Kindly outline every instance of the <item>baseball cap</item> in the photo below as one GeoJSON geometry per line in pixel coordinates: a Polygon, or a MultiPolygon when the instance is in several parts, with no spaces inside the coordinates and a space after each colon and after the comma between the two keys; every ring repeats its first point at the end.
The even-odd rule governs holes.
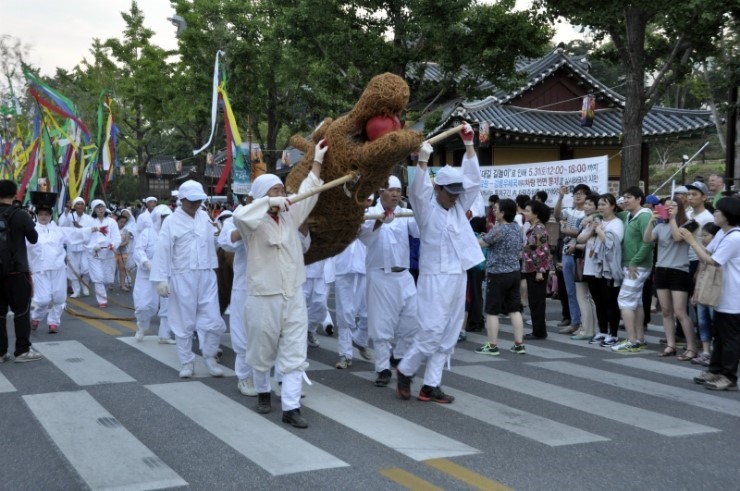
{"type": "Polygon", "coordinates": [[[688,194],[688,190],[686,186],[679,186],[674,189],[674,194],[688,194]]]}
{"type": "Polygon", "coordinates": [[[439,170],[435,176],[434,180],[435,184],[442,186],[448,193],[457,195],[463,193],[465,190],[463,184],[463,178],[462,171],[447,165],[439,170]]]}
{"type": "Polygon", "coordinates": [[[709,194],[707,186],[704,183],[697,181],[691,184],[687,184],[685,187],[689,190],[696,190],[700,192],[705,196],[709,194]]]}
{"type": "Polygon", "coordinates": [[[656,195],[650,194],[645,199],[646,203],[654,206],[659,204],[660,200],[656,195]]]}

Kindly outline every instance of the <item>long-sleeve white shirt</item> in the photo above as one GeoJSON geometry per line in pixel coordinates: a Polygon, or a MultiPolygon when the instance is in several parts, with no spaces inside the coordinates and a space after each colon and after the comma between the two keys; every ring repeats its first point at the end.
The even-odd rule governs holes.
{"type": "Polygon", "coordinates": [[[101,228],[107,227],[106,234],[100,231],[90,234],[89,239],[86,245],[86,249],[93,253],[97,253],[101,256],[111,255],[115,254],[111,249],[115,250],[119,247],[121,240],[120,230],[116,221],[110,217],[105,217],[102,219],[96,218],[92,218],[92,224],[89,226],[101,228]]]}
{"type": "MultiPolygon", "coordinates": [[[[360,230],[359,238],[367,248],[366,261],[366,270],[381,269],[390,274],[392,267],[410,268],[410,258],[409,235],[419,238],[419,230],[415,218],[411,217],[393,219],[391,223],[382,225],[375,230],[375,220],[365,221],[360,230]]],[[[368,209],[367,213],[371,215],[383,214],[385,210],[380,202],[368,209]]],[[[400,213],[406,210],[398,205],[393,213],[400,213]]]]}
{"type": "Polygon", "coordinates": [[[357,238],[343,251],[334,258],[336,275],[353,274],[365,274],[366,270],[366,265],[367,247],[357,238]]]}
{"type": "Polygon", "coordinates": [[[84,242],[91,234],[92,227],[78,228],[61,227],[53,222],[51,222],[45,226],[37,222],[35,228],[38,234],[38,240],[34,245],[26,241],[28,259],[30,270],[34,273],[39,273],[45,271],[59,270],[65,268],[65,263],[66,253],[64,249],[65,244],[73,242],[84,242]]]}
{"type": "Polygon", "coordinates": [[[168,281],[171,276],[198,270],[216,269],[218,264],[214,234],[216,230],[206,212],[198,210],[193,218],[179,207],[163,222],[158,238],[149,280],[157,282],[168,281]]]}
{"type": "Polygon", "coordinates": [[[234,274],[232,288],[238,290],[247,291],[247,259],[248,253],[245,242],[240,238],[236,241],[232,241],[232,232],[237,230],[232,217],[228,217],[223,223],[222,228],[217,240],[218,246],[228,252],[234,252],[233,269],[234,274]]]}
{"type": "Polygon", "coordinates": [[[462,161],[463,183],[465,191],[461,194],[454,205],[448,211],[437,202],[433,186],[427,172],[416,172],[413,181],[409,187],[409,197],[420,232],[420,273],[433,274],[454,274],[466,271],[484,260],[480,247],[465,214],[480,193],[480,175],[478,157],[469,158],[465,156],[462,161]]]}
{"type": "MultiPolygon", "coordinates": [[[[254,296],[273,295],[279,294],[293,296],[297,290],[306,280],[302,246],[299,237],[298,227],[305,221],[318,200],[318,194],[290,206],[289,212],[279,212],[276,219],[268,214],[269,206],[268,197],[262,197],[236,211],[232,217],[249,251],[247,262],[247,281],[249,294],[254,296]]],[[[300,186],[299,195],[324,183],[311,171],[300,186]]]]}
{"type": "MultiPolygon", "coordinates": [[[[59,227],[75,227],[75,222],[83,228],[87,228],[95,226],[93,222],[93,218],[89,215],[84,213],[82,215],[78,215],[76,211],[71,211],[68,213],[64,213],[59,216],[58,223],[59,227]]],[[[72,239],[68,244],[68,250],[74,252],[80,252],[85,251],[88,237],[83,236],[72,239]]]]}

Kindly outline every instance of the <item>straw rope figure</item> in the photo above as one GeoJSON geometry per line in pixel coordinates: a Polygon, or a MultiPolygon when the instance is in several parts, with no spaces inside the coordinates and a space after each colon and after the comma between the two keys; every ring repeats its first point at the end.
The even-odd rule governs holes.
{"type": "Polygon", "coordinates": [[[389,72],[374,77],[369,83],[354,108],[347,114],[335,120],[328,117],[312,136],[312,142],[298,135],[291,138],[291,144],[306,154],[288,176],[286,186],[289,193],[295,193],[311,168],[316,144],[324,137],[330,149],[323,162],[322,178],[327,182],[354,172],[359,176],[356,182],[327,190],[322,193],[308,220],[312,243],[304,258],[307,264],[338,254],[356,238],[358,229],[364,220],[365,199],[385,184],[394,166],[420,148],[424,136],[419,133],[401,128],[399,116],[409,101],[409,87],[403,79],[389,72]]]}

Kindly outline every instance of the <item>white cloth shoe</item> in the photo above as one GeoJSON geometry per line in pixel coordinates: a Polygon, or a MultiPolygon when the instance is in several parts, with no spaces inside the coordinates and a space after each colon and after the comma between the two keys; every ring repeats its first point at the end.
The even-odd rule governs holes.
{"type": "Polygon", "coordinates": [[[145,335],[145,331],[139,328],[135,334],[135,338],[137,342],[142,342],[144,339],[145,335]]]}
{"type": "Polygon", "coordinates": [[[82,289],[82,295],[85,296],[89,296],[90,294],[90,293],[89,289],[85,286],[83,284],[82,289]]]}
{"type": "Polygon", "coordinates": [[[192,363],[187,363],[183,365],[179,373],[179,377],[182,378],[189,378],[193,376],[194,372],[194,364],[192,363]]]}
{"type": "Polygon", "coordinates": [[[252,397],[257,397],[258,393],[254,386],[253,380],[250,376],[249,378],[239,380],[237,387],[239,391],[242,395],[252,397]]]}
{"type": "Polygon", "coordinates": [[[175,345],[176,343],[176,341],[170,338],[159,338],[158,344],[170,345],[175,345]]]}
{"type": "Polygon", "coordinates": [[[209,374],[214,377],[221,377],[225,374],[222,369],[218,364],[214,358],[210,358],[204,357],[203,362],[209,374]]]}

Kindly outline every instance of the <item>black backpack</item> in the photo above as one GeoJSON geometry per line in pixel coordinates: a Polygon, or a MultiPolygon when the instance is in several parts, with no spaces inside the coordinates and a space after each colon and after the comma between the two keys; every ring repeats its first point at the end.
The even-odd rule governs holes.
{"type": "Polygon", "coordinates": [[[14,256],[14,252],[10,243],[10,222],[15,213],[21,208],[16,204],[5,209],[0,215],[0,275],[4,276],[14,271],[15,265],[14,256]]]}

